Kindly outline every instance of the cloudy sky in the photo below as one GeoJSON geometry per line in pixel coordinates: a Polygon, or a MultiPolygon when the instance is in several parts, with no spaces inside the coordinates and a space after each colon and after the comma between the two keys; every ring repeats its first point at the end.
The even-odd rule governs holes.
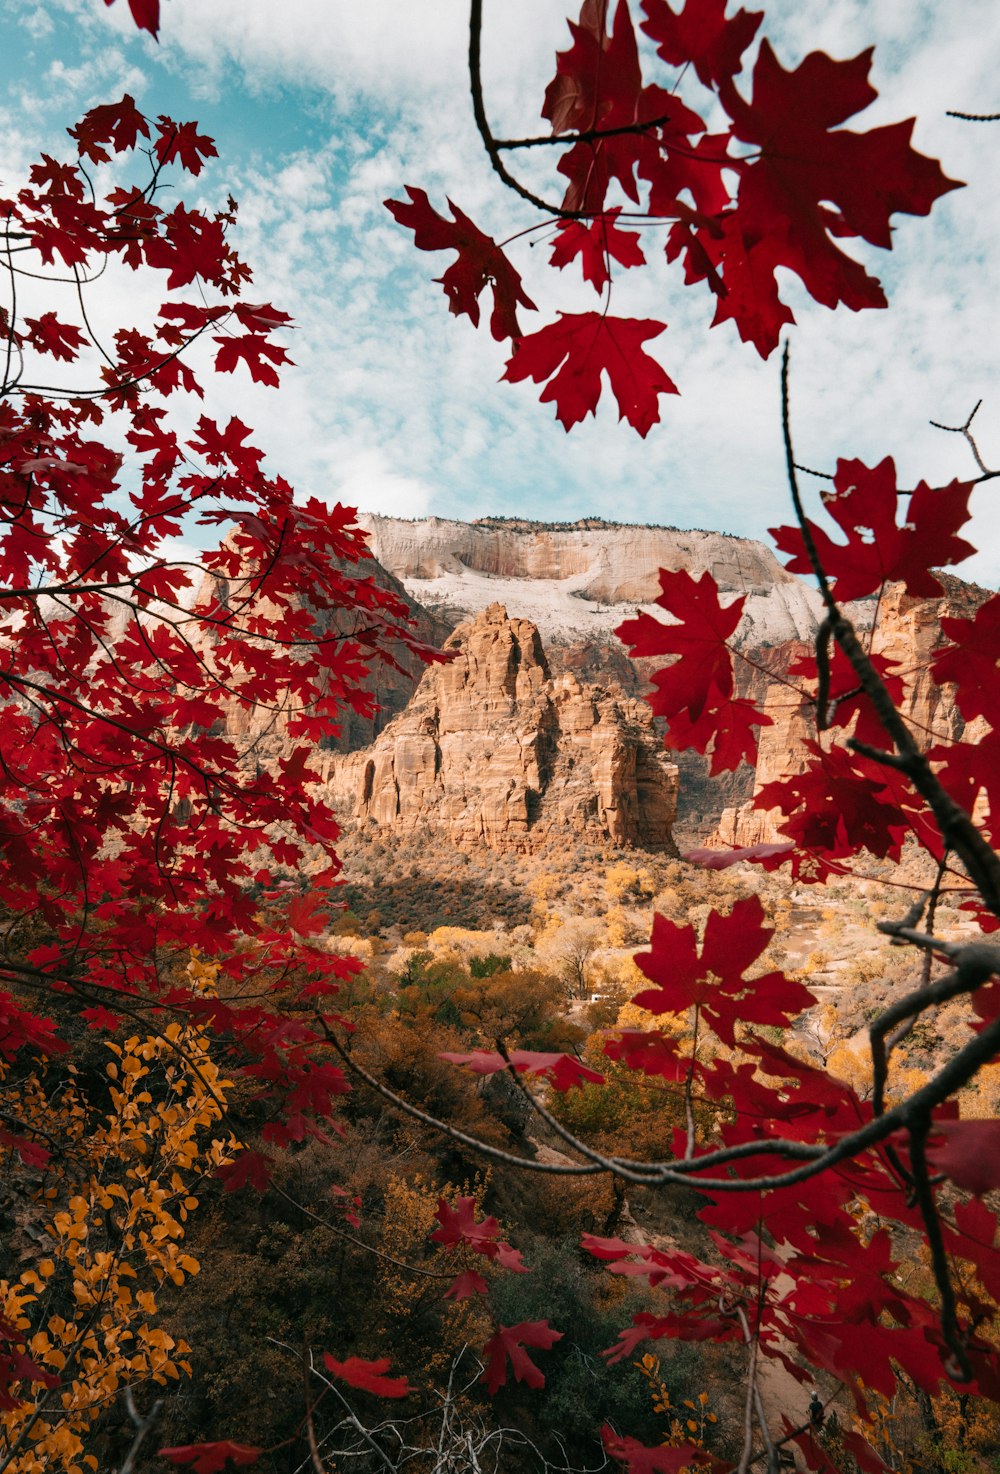
{"type": "MultiPolygon", "coordinates": [[[[4,74],[0,178],[9,186],[41,148],[61,150],[60,134],[90,106],[132,93],[146,113],[196,119],[217,141],[220,157],[188,193],[212,206],[231,193],[240,201],[239,246],[256,271],[253,296],[288,309],[298,325],[288,344],[296,365],[277,394],[227,379],[211,389],[217,415],[236,412],[255,426],[272,464],[304,491],[383,513],[471,518],[496,512],[565,520],[588,514],[764,536],[768,526],[789,520],[780,441],[778,355],[764,363],[727,324],[710,332],[709,294],[663,269],[629,273],[615,288],[614,312],[666,320],[669,330],[651,346],[683,393],[661,400],[662,421],[643,441],[621,423],[609,394],[596,415],[567,435],[531,384],[498,384],[506,354],[484,330],[449,315],[438,277],[451,257],[417,252],[381,203],[410,184],[425,188],[439,208],[448,196],[499,240],[536,222],[531,210],[496,183],[475,134],[465,75],[466,0],[164,0],[160,45],[134,31],[123,0],[6,0],[0,10],[0,69],[4,74]]],[[[793,412],[799,459],[830,470],[838,455],[897,460],[902,485],[975,474],[962,438],[931,428],[930,419],[959,425],[979,399],[979,445],[989,465],[1000,466],[1000,384],[997,369],[1000,287],[1000,125],[959,123],[946,110],[1000,111],[1000,6],[982,0],[773,0],[764,27],[786,67],[818,47],[841,59],[874,44],[877,103],[852,124],[859,128],[916,116],[915,145],[969,185],[939,200],[929,219],[897,215],[893,252],[867,251],[864,263],[886,284],[889,311],[831,314],[792,291],[793,412]]],[[[541,131],[539,108],[556,49],[568,40],[562,0],[486,0],[486,96],[499,135],[541,131]]],[[[523,242],[512,252],[543,320],[598,304],[591,291],[546,267],[547,251],[523,242]]],[[[965,573],[1000,585],[1000,480],[976,492],[973,538],[982,551],[965,573]]]]}

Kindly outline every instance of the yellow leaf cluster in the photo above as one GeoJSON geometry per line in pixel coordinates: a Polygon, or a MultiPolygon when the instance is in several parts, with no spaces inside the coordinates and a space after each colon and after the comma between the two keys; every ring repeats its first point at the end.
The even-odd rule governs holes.
{"type": "MultiPolygon", "coordinates": [[[[0,1085],[5,1105],[34,1135],[60,1144],[32,1195],[39,1256],[14,1278],[0,1280],[0,1316],[23,1333],[28,1356],[58,1383],[21,1383],[19,1405],[0,1411],[0,1464],[10,1474],[87,1474],[98,1462],[85,1448],[85,1436],[125,1386],[147,1382],[163,1387],[190,1371],[186,1346],[155,1324],[158,1288],[166,1281],[178,1286],[199,1271],[198,1261],[183,1251],[186,1219],[198,1207],[197,1184],[227,1156],[223,1142],[209,1135],[223,1118],[230,1082],[222,1078],[201,1029],[170,1022],[160,1034],[108,1042],[107,1095],[99,1108],[92,1104],[73,1067],[37,1072],[17,1084],[0,1064],[0,1085]]],[[[192,983],[206,993],[214,989],[215,969],[195,958],[188,969],[192,983]]]]}

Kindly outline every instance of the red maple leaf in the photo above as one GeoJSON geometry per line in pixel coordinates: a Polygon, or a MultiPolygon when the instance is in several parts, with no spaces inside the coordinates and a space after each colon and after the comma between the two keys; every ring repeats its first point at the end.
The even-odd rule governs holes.
{"type": "Polygon", "coordinates": [[[157,1455],[179,1465],[186,1464],[192,1466],[192,1474],[220,1474],[229,1462],[241,1467],[255,1464],[264,1452],[261,1448],[225,1440],[215,1442],[160,1448],[157,1455]]]}
{"type": "MultiPolygon", "coordinates": [[[[151,33],[154,37],[158,39],[159,21],[159,0],[128,0],[130,12],[135,23],[138,27],[151,33]]],[[[105,0],[105,4],[109,6],[114,3],[114,0],[105,0]]]]}
{"type": "Polygon", "coordinates": [[[110,145],[113,152],[120,153],[133,149],[140,137],[149,138],[149,127],[146,118],[138,109],[132,96],[126,93],[119,102],[96,106],[87,112],[79,124],[68,130],[70,136],[76,139],[80,156],[88,158],[97,163],[110,161],[111,155],[106,145],[110,145]]]}
{"type": "Polygon", "coordinates": [[[213,341],[220,345],[215,360],[215,367],[218,372],[232,373],[240,361],[244,362],[254,382],[264,383],[272,387],[279,387],[279,377],[273,365],[277,364],[292,363],[285,349],[272,343],[262,335],[254,333],[240,335],[222,336],[213,335],[213,341]]]}
{"type": "Polygon", "coordinates": [[[971,618],[943,617],[940,628],[950,643],[932,657],[933,678],[940,684],[954,684],[956,705],[968,722],[983,715],[995,729],[1000,729],[1000,683],[997,679],[997,666],[1000,659],[1000,597],[996,595],[984,602],[971,618]]]}
{"type": "Polygon", "coordinates": [[[475,1294],[486,1294],[488,1290],[487,1282],[476,1271],[468,1270],[458,1275],[453,1281],[445,1293],[444,1298],[458,1300],[469,1298],[475,1294]]]}
{"type": "Polygon", "coordinates": [[[619,639],[629,646],[632,658],[674,655],[684,658],[653,677],[659,693],[650,700],[654,710],[667,717],[684,708],[693,719],[700,715],[712,690],[727,698],[733,691],[732,656],[727,643],[738,627],[746,597],[739,597],[722,607],[717,584],[707,571],[696,582],[686,570],[659,570],[661,592],[655,602],[678,622],[669,625],[644,612],[615,629],[619,639]]]}
{"type": "Polygon", "coordinates": [[[438,280],[444,287],[452,314],[467,315],[477,327],[480,317],[479,296],[488,285],[493,294],[493,309],[490,320],[491,334],[497,341],[522,337],[517,318],[517,306],[536,310],[523,289],[520,276],[497,243],[483,232],[449,199],[448,204],[454,218],[451,222],[434,210],[425,191],[406,186],[411,203],[386,199],[385,206],[399,223],[414,231],[414,244],[418,249],[430,251],[449,249],[458,252],[458,258],[438,280]]]}
{"type": "Polygon", "coordinates": [[[679,392],[660,365],[642,350],[643,342],[664,332],[666,325],[653,320],[615,318],[596,312],[560,315],[560,319],[519,341],[502,377],[511,383],[530,378],[536,383],[549,380],[539,399],[543,402],[555,402],[557,417],[567,430],[595,411],[601,392],[601,374],[606,373],[621,414],[643,438],[659,419],[658,395],[679,392]]]}
{"type": "Polygon", "coordinates": [[[746,233],[735,214],[728,213],[708,222],[680,220],[669,232],[666,250],[668,262],[684,256],[686,283],[707,281],[717,298],[713,327],[732,319],[743,341],[752,343],[765,359],[778,344],[781,327],[796,321],[790,308],[780,300],[774,273],[778,260],[773,232],[762,236],[746,233]]]}
{"type": "Polygon", "coordinates": [[[737,902],[728,916],[713,911],[709,916],[700,953],[694,926],[676,924],[660,914],[655,914],[649,952],[635,954],[636,965],[657,986],[639,992],[631,1001],[655,1014],[681,1012],[696,1004],[718,1037],[731,1047],[735,1046],[735,1022],[783,1026],[816,1001],[806,987],[776,971],[750,980],[743,975],[748,967],[763,953],[774,931],[763,925],[763,906],[755,895],[737,902]]]}
{"type": "Polygon", "coordinates": [[[803,745],[811,757],[804,773],[765,784],[755,796],[755,804],[759,809],[780,808],[785,817],[780,824],[781,833],[791,838],[799,849],[831,859],[852,855],[860,848],[867,848],[873,855],[898,859],[903,841],[910,827],[907,817],[900,809],[900,795],[890,786],[887,776],[872,762],[837,746],[825,751],[810,740],[803,745]]]}
{"type": "Polygon", "coordinates": [[[934,1122],[934,1137],[943,1136],[943,1142],[930,1141],[926,1156],[936,1171],[942,1172],[959,1186],[980,1196],[1000,1186],[1000,1118],[934,1122]]]}
{"type": "Polygon", "coordinates": [[[646,1446],[631,1436],[618,1434],[606,1423],[600,1431],[605,1450],[612,1457],[625,1465],[629,1474],[682,1474],[685,1469],[710,1467],[721,1470],[724,1466],[700,1446],[692,1444],[676,1446],[646,1446]]]}
{"type": "Polygon", "coordinates": [[[642,0],[646,18],[641,28],[658,46],[658,53],[668,64],[678,67],[693,64],[700,81],[710,87],[725,79],[730,79],[742,69],[742,54],[752,42],[764,13],[740,10],[727,19],[725,15],[728,0],[685,0],[680,13],[675,13],[664,0],[642,0]]]}
{"type": "MultiPolygon", "coordinates": [[[[897,489],[895,464],[889,457],[871,469],[858,460],[838,460],[832,491],[823,494],[824,507],[847,538],[846,543],[836,543],[823,529],[810,522],[809,526],[823,570],[835,582],[836,595],[843,602],[878,591],[888,581],[901,581],[913,597],[935,597],[942,592],[941,584],[930,571],[930,564],[941,566],[958,563],[976,550],[956,533],[968,521],[971,484],[954,481],[944,488],[932,489],[921,481],[911,494],[899,524],[901,495],[897,489]]],[[[780,550],[792,556],[787,568],[798,573],[812,572],[800,529],[793,527],[770,529],[780,550]]]]}
{"type": "Polygon", "coordinates": [[[27,317],[23,319],[30,330],[26,337],[38,351],[50,354],[58,359],[72,361],[77,355],[78,350],[86,345],[86,339],[76,326],[59,321],[54,311],[44,312],[38,320],[27,317]]]}
{"type": "Polygon", "coordinates": [[[563,208],[591,213],[602,211],[609,186],[614,179],[632,202],[640,199],[635,175],[652,181],[662,173],[665,163],[661,147],[664,126],[679,141],[704,130],[703,121],[672,92],[643,84],[639,54],[628,4],[617,5],[611,35],[606,30],[607,7],[584,0],[578,23],[569,22],[574,45],[568,50],[557,54],[557,74],[546,90],[542,111],[556,134],[569,130],[637,130],[612,132],[607,137],[576,142],[560,160],[558,170],[570,180],[563,202],[563,208]],[[651,128],[662,118],[668,122],[651,128]]]}
{"type": "Polygon", "coordinates": [[[583,277],[600,293],[611,278],[609,263],[612,258],[627,268],[645,264],[637,232],[621,230],[615,222],[621,210],[617,208],[603,213],[589,222],[566,220],[560,221],[553,244],[549,263],[561,269],[579,256],[581,262],[583,277]]]}
{"type": "Polygon", "coordinates": [[[24,1333],[7,1321],[0,1318],[0,1409],[11,1409],[19,1406],[21,1400],[10,1392],[11,1384],[20,1382],[52,1388],[59,1385],[59,1379],[36,1364],[27,1354],[23,1348],[26,1344],[24,1333]]]}
{"type": "Polygon", "coordinates": [[[545,1377],[524,1348],[550,1349],[562,1337],[562,1333],[551,1329],[547,1320],[523,1322],[509,1327],[501,1325],[485,1345],[484,1352],[488,1359],[486,1368],[480,1380],[484,1381],[491,1396],[507,1381],[507,1360],[515,1379],[535,1389],[544,1387],[545,1377]]]}
{"type": "Polygon", "coordinates": [[[193,176],[201,173],[204,159],[219,156],[213,138],[197,133],[197,124],[193,122],[179,124],[169,117],[162,115],[158,118],[158,136],[154,144],[155,155],[163,165],[176,161],[193,176]]]}
{"type": "Polygon", "coordinates": [[[868,82],[871,50],[846,62],[814,51],[793,72],[782,69],[765,39],[754,67],[752,101],[746,102],[727,79],[720,80],[720,97],[733,122],[733,135],[758,149],[756,157],[742,167],[736,209],[739,225],[747,242],[769,240],[773,262],[797,273],[815,300],[832,307],[842,302],[852,308],[885,305],[879,284],[833,244],[833,236],[856,235],[887,250],[891,245],[890,218],[894,212],[926,215],[937,198],[959,185],[945,176],[937,162],[911,150],[912,120],[858,134],[836,126],[868,106],[878,95],[868,82]]]}
{"type": "Polygon", "coordinates": [[[459,1197],[453,1208],[444,1198],[440,1199],[435,1215],[441,1226],[430,1235],[431,1240],[446,1246],[462,1244],[518,1273],[528,1272],[521,1260],[520,1252],[498,1238],[500,1225],[492,1215],[475,1222],[475,1197],[459,1197]]]}
{"type": "Polygon", "coordinates": [[[511,1065],[520,1073],[536,1074],[548,1077],[555,1088],[560,1091],[588,1083],[603,1083],[604,1077],[568,1054],[518,1050],[510,1051],[506,1058],[498,1052],[476,1050],[467,1053],[441,1052],[438,1057],[470,1069],[475,1073],[485,1075],[498,1073],[511,1065]]]}
{"type": "Polygon", "coordinates": [[[271,1174],[270,1170],[271,1160],[266,1156],[253,1150],[243,1150],[237,1156],[235,1161],[219,1168],[216,1175],[224,1182],[225,1191],[232,1192],[249,1185],[261,1193],[267,1189],[271,1174]]]}
{"type": "Polygon", "coordinates": [[[287,915],[289,927],[302,936],[320,936],[328,929],[330,923],[328,911],[325,909],[328,903],[322,891],[313,889],[293,898],[289,903],[287,915]]]}
{"type": "Polygon", "coordinates": [[[408,1396],[413,1390],[405,1377],[390,1377],[386,1375],[390,1367],[389,1358],[370,1360],[352,1357],[341,1363],[328,1353],[323,1354],[324,1365],[331,1374],[351,1386],[380,1397],[396,1399],[408,1396]]]}

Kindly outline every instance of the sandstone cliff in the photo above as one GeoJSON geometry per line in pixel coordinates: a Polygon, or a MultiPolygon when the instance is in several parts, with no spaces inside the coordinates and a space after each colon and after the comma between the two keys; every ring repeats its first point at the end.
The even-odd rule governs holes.
{"type": "Polygon", "coordinates": [[[569,672],[552,677],[537,628],[527,619],[509,618],[504,607],[494,604],[455,631],[444,647],[456,653],[448,664],[427,669],[409,705],[366,750],[326,758],[327,790],[343,821],[367,822],[403,833],[439,834],[456,844],[528,851],[561,836],[626,845],[670,848],[677,789],[677,769],[664,758],[647,706],[614,687],[584,684],[569,672]]]}
{"type": "Polygon", "coordinates": [[[812,589],[782,568],[768,549],[753,540],[697,530],[610,524],[594,518],[567,525],[526,522],[495,518],[469,523],[432,517],[415,520],[360,514],[358,521],[368,532],[373,554],[424,607],[455,623],[497,601],[536,623],[546,643],[573,646],[595,640],[609,644],[614,628],[638,606],[650,605],[659,593],[658,568],[685,569],[695,577],[710,571],[724,593],[748,596],[738,638],[751,646],[810,636],[819,599],[812,589]]]}

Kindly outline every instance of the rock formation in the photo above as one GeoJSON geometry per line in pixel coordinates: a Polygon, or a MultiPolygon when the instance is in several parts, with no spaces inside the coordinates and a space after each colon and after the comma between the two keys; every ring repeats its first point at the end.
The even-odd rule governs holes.
{"type": "Polygon", "coordinates": [[[670,848],[677,787],[676,768],[664,758],[648,707],[615,687],[584,684],[570,673],[552,677],[537,628],[526,619],[509,618],[503,606],[494,604],[455,631],[444,646],[455,655],[449,663],[427,669],[409,705],[366,750],[325,758],[326,788],[341,818],[409,833],[438,832],[457,844],[529,851],[561,836],[627,845],[670,848]]]}
{"type": "Polygon", "coordinates": [[[695,577],[710,571],[723,592],[748,596],[739,637],[746,644],[759,645],[809,637],[814,626],[819,595],[782,567],[762,543],[717,532],[616,524],[589,518],[575,524],[549,524],[491,517],[468,523],[431,517],[412,521],[362,513],[357,520],[367,530],[373,554],[423,606],[454,623],[498,600],[536,624],[550,650],[554,642],[571,647],[597,640],[608,643],[615,627],[639,606],[651,605],[659,593],[658,568],[685,569],[695,577]]]}

